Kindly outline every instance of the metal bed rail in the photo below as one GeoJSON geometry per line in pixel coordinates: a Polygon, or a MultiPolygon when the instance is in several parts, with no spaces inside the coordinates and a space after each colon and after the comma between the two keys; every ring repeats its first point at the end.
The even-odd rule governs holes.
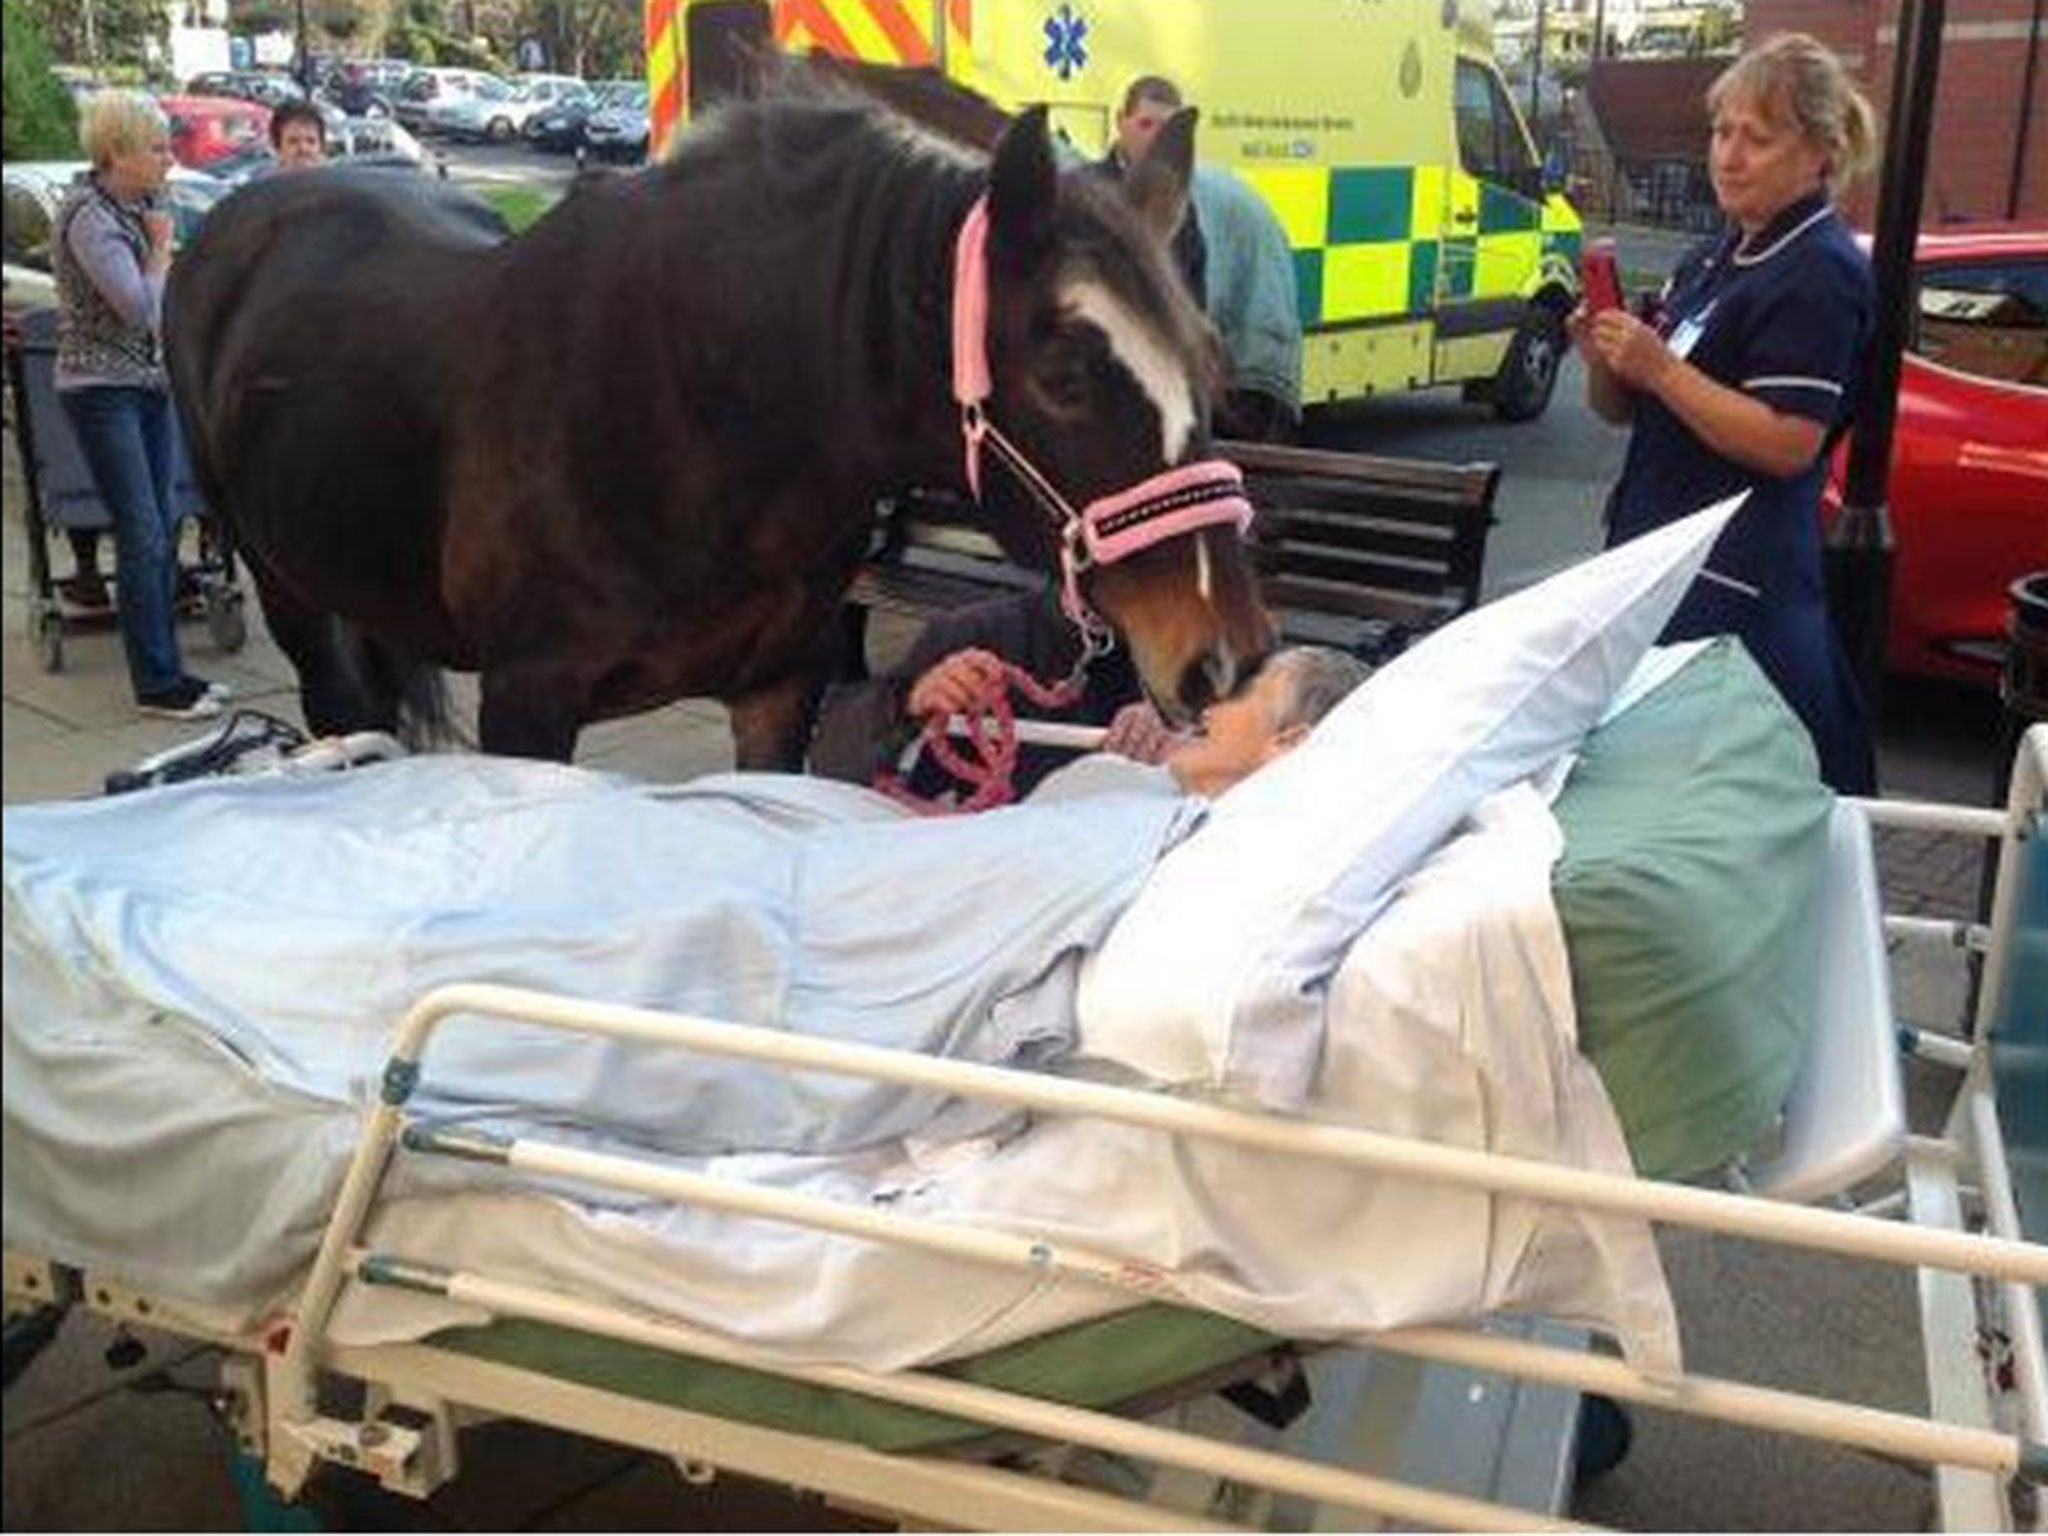
{"type": "MultiPolygon", "coordinates": [[[[1934,1466],[1947,1522],[2009,1524],[2006,1483],[2048,1479],[2048,1419],[2035,1288],[2048,1286],[2048,1249],[2021,1234],[1990,1083],[1987,1030],[1973,1044],[1965,1086],[1943,1139],[1914,1138],[1906,1150],[1906,1222],[1500,1156],[1114,1087],[784,1034],[774,1030],[494,986],[440,988],[415,1004],[397,1029],[379,1103],[371,1109],[270,1386],[283,1424],[311,1424],[329,1317],[346,1280],[427,1290],[506,1316],[526,1317],[1212,1474],[1444,1528],[1490,1529],[1530,1523],[1532,1514],[928,1375],[788,1364],[708,1331],[529,1286],[365,1250],[361,1232],[395,1148],[481,1161],[997,1265],[1058,1274],[1147,1300],[1183,1300],[1170,1274],[1083,1249],[756,1187],[525,1137],[503,1138],[409,1122],[406,1110],[435,1030],[452,1017],[486,1018],[647,1042],[812,1071],[842,1073],[1052,1113],[1086,1114],[1175,1134],[1912,1268],[1921,1286],[1933,1414],[1924,1417],[1690,1374],[1656,1377],[1619,1361],[1458,1328],[1405,1328],[1359,1340],[1368,1346],[1577,1388],[1718,1421],[1821,1439],[1934,1466]],[[2010,1332],[2021,1425],[1997,1428],[1974,1349],[1983,1325],[1973,1303],[1977,1284],[1990,1285],[2010,1332]],[[1960,1169],[1972,1169],[1982,1190],[1984,1233],[1963,1230],[1960,1169]]],[[[1874,821],[2003,839],[1999,889],[1989,929],[1983,1008],[1997,995],[2017,880],[2016,847],[2037,825],[2048,772],[2048,726],[2027,737],[2007,813],[1868,802],[1874,821]]]]}

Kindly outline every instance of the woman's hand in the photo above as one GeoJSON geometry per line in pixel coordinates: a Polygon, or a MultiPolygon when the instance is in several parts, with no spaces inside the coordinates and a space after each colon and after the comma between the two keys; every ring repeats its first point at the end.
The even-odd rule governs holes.
{"type": "Polygon", "coordinates": [[[1653,328],[1622,310],[1605,310],[1581,324],[1581,333],[1591,339],[1589,355],[1622,383],[1638,391],[1655,393],[1680,365],[1680,360],[1653,328]]]}
{"type": "Polygon", "coordinates": [[[1157,764],[1164,761],[1169,752],[1186,739],[1183,733],[1172,731],[1150,702],[1141,701],[1122,707],[1112,719],[1105,732],[1101,750],[1125,756],[1144,764],[1157,764]]]}
{"type": "Polygon", "coordinates": [[[1587,403],[1595,413],[1611,425],[1626,425],[1632,417],[1632,401],[1627,387],[1614,373],[1595,340],[1595,314],[1582,303],[1566,319],[1566,329],[1586,365],[1587,403]]]}
{"type": "Polygon", "coordinates": [[[1005,686],[1004,662],[991,651],[971,647],[948,655],[922,673],[915,681],[907,698],[908,714],[920,719],[936,714],[965,713],[1005,686]]]}
{"type": "Polygon", "coordinates": [[[143,213],[142,220],[149,243],[149,249],[145,265],[148,272],[155,273],[166,270],[170,262],[174,232],[174,224],[170,212],[159,209],[149,209],[143,213]]]}

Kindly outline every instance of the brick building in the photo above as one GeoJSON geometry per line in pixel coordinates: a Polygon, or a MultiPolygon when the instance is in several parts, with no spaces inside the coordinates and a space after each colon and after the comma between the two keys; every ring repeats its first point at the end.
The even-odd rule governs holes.
{"type": "MultiPolygon", "coordinates": [[[[1947,0],[1940,73],[1923,206],[1925,223],[1991,218],[2048,219],[2048,5],[2042,0],[1947,0]],[[2031,83],[2027,77],[2030,53],[2034,64],[2031,83]]],[[[1748,0],[1744,33],[1752,43],[1779,31],[1808,31],[1840,52],[1882,116],[1887,113],[1900,11],[1900,0],[1748,0]]],[[[1874,211],[1874,177],[1854,189],[1845,206],[1853,221],[1867,228],[1874,211]]]]}
{"type": "Polygon", "coordinates": [[[1574,173],[1582,180],[1574,195],[1594,214],[1707,234],[1722,223],[1707,172],[1709,121],[1705,100],[1709,85],[1734,57],[1729,55],[1703,58],[1623,58],[1599,60],[1590,67],[1574,116],[1574,173]]]}

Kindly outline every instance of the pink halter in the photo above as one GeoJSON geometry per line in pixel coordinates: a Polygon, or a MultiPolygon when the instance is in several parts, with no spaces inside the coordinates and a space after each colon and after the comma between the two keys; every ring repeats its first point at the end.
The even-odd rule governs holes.
{"type": "Polygon", "coordinates": [[[993,389],[987,354],[988,282],[986,251],[989,216],[986,196],[972,206],[956,239],[952,329],[953,393],[961,412],[967,484],[976,501],[981,499],[980,455],[985,442],[1059,523],[1063,611],[1080,627],[1090,648],[1099,649],[1107,644],[1108,628],[1081,598],[1077,577],[1092,565],[1112,563],[1156,542],[1211,525],[1230,523],[1242,534],[1253,517],[1239,468],[1226,460],[1212,459],[1167,469],[1123,491],[1091,501],[1078,511],[1037,469],[1030,459],[989,420],[985,408],[993,389]]]}

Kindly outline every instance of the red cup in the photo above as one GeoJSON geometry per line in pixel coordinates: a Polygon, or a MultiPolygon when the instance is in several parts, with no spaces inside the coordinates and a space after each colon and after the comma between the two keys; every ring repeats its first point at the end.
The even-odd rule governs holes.
{"type": "Polygon", "coordinates": [[[1588,313],[1597,314],[1605,310],[1626,308],[1620,281],[1614,241],[1610,237],[1588,241],[1583,250],[1580,264],[1582,288],[1588,313]]]}

